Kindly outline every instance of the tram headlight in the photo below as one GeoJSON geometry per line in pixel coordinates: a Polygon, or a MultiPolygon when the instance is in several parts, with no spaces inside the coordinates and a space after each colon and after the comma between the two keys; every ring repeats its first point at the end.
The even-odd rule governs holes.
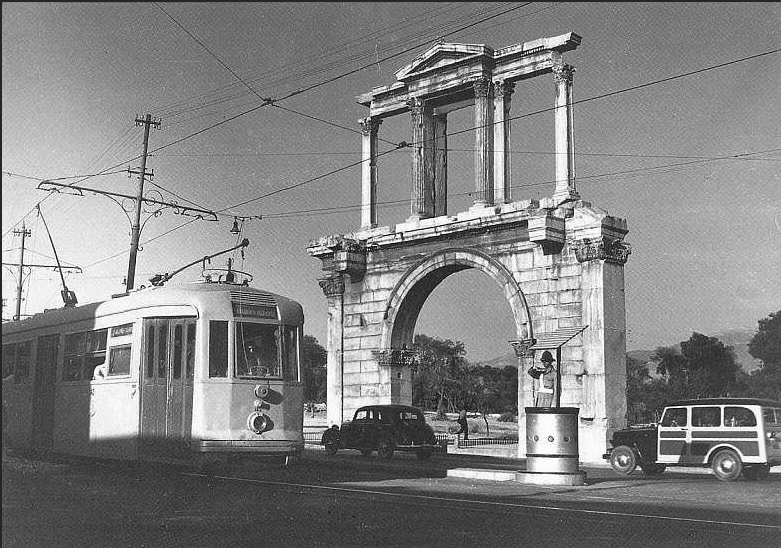
{"type": "Polygon", "coordinates": [[[268,416],[264,414],[256,412],[252,412],[249,416],[247,420],[247,425],[250,430],[258,434],[262,433],[269,429],[270,424],[270,420],[268,416]]]}
{"type": "Polygon", "coordinates": [[[254,394],[259,398],[263,399],[267,397],[269,393],[269,389],[267,386],[257,385],[256,386],[254,390],[254,394]]]}

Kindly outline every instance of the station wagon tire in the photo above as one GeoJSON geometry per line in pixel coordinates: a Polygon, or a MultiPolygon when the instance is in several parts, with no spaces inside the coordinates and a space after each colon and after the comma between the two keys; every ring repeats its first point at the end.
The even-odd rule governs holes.
{"type": "Polygon", "coordinates": [[[646,476],[657,476],[663,473],[666,469],[666,465],[662,464],[657,464],[653,464],[645,465],[641,465],[641,469],[646,476]]]}
{"type": "Polygon", "coordinates": [[[386,460],[390,459],[393,455],[395,447],[392,441],[387,439],[381,439],[378,443],[377,449],[378,455],[381,459],[386,460]]]}
{"type": "Polygon", "coordinates": [[[769,474],[769,466],[765,465],[755,465],[751,466],[745,466],[743,470],[743,474],[746,479],[754,481],[758,480],[762,480],[767,478],[769,474]]]}
{"type": "Polygon", "coordinates": [[[610,455],[610,465],[616,473],[623,475],[628,475],[634,471],[637,466],[637,457],[634,451],[630,446],[622,445],[613,449],[610,455]]]}
{"type": "Polygon", "coordinates": [[[426,448],[422,448],[417,450],[416,453],[417,459],[423,461],[427,461],[430,459],[431,455],[431,450],[426,448]]]}
{"type": "Polygon", "coordinates": [[[743,465],[739,455],[734,451],[730,449],[725,449],[718,452],[714,457],[712,461],[712,469],[717,478],[722,481],[729,482],[736,480],[742,474],[743,465]]]}

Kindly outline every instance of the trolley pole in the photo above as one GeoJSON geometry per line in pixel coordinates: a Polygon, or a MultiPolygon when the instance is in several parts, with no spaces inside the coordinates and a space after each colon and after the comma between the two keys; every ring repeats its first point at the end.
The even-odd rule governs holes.
{"type": "Polygon", "coordinates": [[[25,242],[26,236],[31,235],[31,232],[25,228],[25,225],[23,221],[21,230],[14,230],[13,233],[21,235],[21,245],[19,254],[18,271],[18,278],[16,298],[16,305],[15,314],[12,320],[17,321],[21,319],[22,288],[23,284],[23,277],[25,242]]]}
{"type": "Polygon", "coordinates": [[[150,113],[142,120],[137,117],[135,121],[137,125],[144,124],[145,128],[144,133],[142,161],[138,186],[134,209],[134,218],[131,229],[131,242],[128,269],[126,279],[126,293],[134,288],[135,269],[140,236],[140,221],[143,198],[144,179],[146,174],[146,165],[150,124],[159,128],[161,122],[157,121],[152,121],[150,113]]]}

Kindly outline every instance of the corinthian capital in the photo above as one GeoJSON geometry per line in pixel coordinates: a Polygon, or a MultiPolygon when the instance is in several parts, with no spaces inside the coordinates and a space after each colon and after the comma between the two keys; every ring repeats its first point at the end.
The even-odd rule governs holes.
{"type": "Polygon", "coordinates": [[[574,249],[577,260],[582,263],[583,262],[595,260],[604,260],[609,263],[622,265],[626,263],[631,252],[631,247],[626,243],[620,240],[603,237],[595,239],[584,238],[583,240],[576,241],[574,249]]]}
{"type": "Polygon", "coordinates": [[[372,134],[372,132],[376,133],[379,127],[382,122],[382,119],[375,118],[368,117],[358,120],[361,127],[361,131],[364,136],[368,136],[372,134]]]}
{"type": "Polygon", "coordinates": [[[473,81],[473,85],[475,94],[475,97],[488,97],[490,91],[491,83],[491,79],[487,77],[480,77],[473,81]]]}
{"type": "Polygon", "coordinates": [[[569,65],[563,64],[555,65],[551,68],[554,75],[554,80],[557,84],[565,82],[571,85],[575,71],[575,68],[569,65]]]}
{"type": "Polygon", "coordinates": [[[422,115],[425,105],[425,101],[418,97],[412,97],[404,101],[414,116],[415,115],[422,115]]]}
{"type": "Polygon", "coordinates": [[[328,276],[319,280],[318,282],[326,297],[334,297],[343,295],[345,290],[345,284],[343,276],[339,275],[334,276],[328,276]]]}
{"type": "Polygon", "coordinates": [[[499,81],[493,83],[495,97],[509,97],[513,93],[515,88],[515,84],[511,82],[499,81]]]}

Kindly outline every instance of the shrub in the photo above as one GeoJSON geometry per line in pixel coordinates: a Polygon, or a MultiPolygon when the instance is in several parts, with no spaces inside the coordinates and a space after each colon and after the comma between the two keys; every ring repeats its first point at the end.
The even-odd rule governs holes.
{"type": "Polygon", "coordinates": [[[513,412],[504,412],[498,417],[498,421],[501,422],[513,422],[517,420],[513,412]]]}

